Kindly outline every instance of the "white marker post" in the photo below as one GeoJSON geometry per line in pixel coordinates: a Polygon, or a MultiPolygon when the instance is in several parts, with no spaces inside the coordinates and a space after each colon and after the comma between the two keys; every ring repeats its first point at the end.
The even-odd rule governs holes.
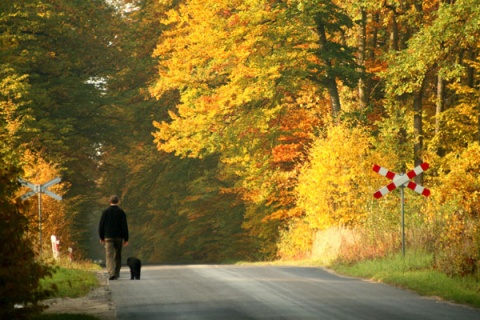
{"type": "Polygon", "coordinates": [[[42,255],[42,226],[41,228],[42,216],[41,212],[42,208],[42,199],[41,194],[44,193],[49,196],[57,200],[62,200],[62,197],[46,189],[47,188],[61,181],[61,177],[57,177],[41,185],[37,185],[22,179],[18,178],[17,181],[22,185],[27,187],[31,189],[31,190],[20,197],[22,201],[23,201],[32,196],[38,193],[38,201],[39,223],[39,254],[42,255]]]}
{"type": "Polygon", "coordinates": [[[56,260],[60,259],[59,258],[59,247],[60,241],[58,240],[57,239],[55,235],[52,235],[51,238],[52,248],[52,252],[55,259],[56,260]]]}

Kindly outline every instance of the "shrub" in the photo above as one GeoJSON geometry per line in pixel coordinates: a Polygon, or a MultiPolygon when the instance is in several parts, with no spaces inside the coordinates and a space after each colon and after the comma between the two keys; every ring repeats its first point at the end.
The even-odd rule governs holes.
{"type": "Polygon", "coordinates": [[[380,258],[386,256],[386,255],[399,249],[400,240],[397,234],[389,232],[377,232],[374,236],[368,229],[357,228],[351,231],[350,239],[346,241],[346,238],[342,241],[336,262],[350,264],[365,260],[380,258]]]}
{"type": "Polygon", "coordinates": [[[0,319],[18,319],[27,318],[31,315],[40,311],[42,307],[38,305],[38,301],[48,296],[53,291],[49,289],[39,289],[39,279],[51,275],[52,269],[36,260],[31,242],[26,235],[28,230],[28,220],[18,212],[18,207],[10,200],[17,186],[15,182],[18,173],[14,166],[3,161],[6,157],[0,152],[0,257],[0,319]]]}
{"type": "Polygon", "coordinates": [[[283,259],[295,259],[309,257],[311,253],[312,243],[312,237],[313,231],[309,228],[308,224],[299,219],[297,220],[293,220],[288,224],[287,228],[280,232],[280,240],[277,246],[277,255],[283,259]]]}
{"type": "Polygon", "coordinates": [[[27,220],[4,201],[0,200],[0,218],[2,222],[0,225],[0,253],[2,257],[0,261],[0,319],[16,319],[27,318],[31,315],[41,311],[42,307],[38,305],[38,301],[48,297],[52,290],[50,289],[39,289],[39,280],[44,277],[51,275],[51,268],[35,260],[34,253],[30,241],[25,238],[24,234],[27,228],[27,220]]]}
{"type": "Polygon", "coordinates": [[[479,245],[478,226],[475,222],[459,214],[454,214],[444,222],[442,230],[436,242],[435,266],[441,271],[451,276],[460,276],[473,275],[478,272],[480,258],[479,253],[480,249],[479,245]]]}
{"type": "Polygon", "coordinates": [[[480,260],[480,238],[479,234],[480,224],[480,145],[472,142],[461,154],[451,153],[445,157],[446,161],[441,168],[438,186],[435,195],[436,205],[430,211],[431,219],[437,231],[437,237],[435,243],[435,264],[438,269],[452,276],[475,275],[478,271],[480,260]]]}
{"type": "Polygon", "coordinates": [[[325,264],[338,263],[352,264],[363,260],[383,257],[392,252],[399,249],[399,238],[397,234],[389,232],[377,233],[373,235],[370,230],[363,228],[348,228],[340,226],[316,232],[314,241],[312,254],[314,258],[320,258],[325,264]]]}

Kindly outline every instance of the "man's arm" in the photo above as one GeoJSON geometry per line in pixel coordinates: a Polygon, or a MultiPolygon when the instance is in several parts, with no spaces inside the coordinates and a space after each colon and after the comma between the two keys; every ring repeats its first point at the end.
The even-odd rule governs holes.
{"type": "Polygon", "coordinates": [[[127,245],[129,240],[129,233],[127,219],[125,212],[123,215],[122,224],[122,234],[124,241],[125,244],[123,245],[127,245]]]}
{"type": "Polygon", "coordinates": [[[105,212],[103,212],[99,223],[98,232],[101,244],[102,243],[104,243],[105,225],[105,212]]]}

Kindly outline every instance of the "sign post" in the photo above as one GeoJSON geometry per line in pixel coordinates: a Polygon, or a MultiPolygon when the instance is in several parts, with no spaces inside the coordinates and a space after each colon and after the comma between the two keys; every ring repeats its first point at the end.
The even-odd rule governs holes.
{"type": "Polygon", "coordinates": [[[41,195],[43,193],[57,200],[62,200],[62,197],[46,189],[49,187],[56,184],[61,181],[61,177],[57,177],[41,185],[37,185],[22,179],[18,178],[17,181],[22,185],[27,187],[31,190],[20,197],[22,201],[23,201],[32,196],[38,193],[38,203],[39,225],[39,253],[41,256],[42,250],[42,229],[41,225],[42,221],[42,199],[41,195]]]}
{"type": "Polygon", "coordinates": [[[389,184],[383,187],[373,194],[376,199],[378,199],[400,186],[401,198],[401,217],[402,239],[402,253],[405,257],[405,229],[404,206],[404,188],[407,187],[412,190],[418,193],[427,197],[430,195],[430,190],[409,180],[416,176],[429,168],[429,163],[423,163],[412,170],[405,174],[397,174],[375,164],[372,169],[379,174],[388,178],[393,181],[389,184]]]}

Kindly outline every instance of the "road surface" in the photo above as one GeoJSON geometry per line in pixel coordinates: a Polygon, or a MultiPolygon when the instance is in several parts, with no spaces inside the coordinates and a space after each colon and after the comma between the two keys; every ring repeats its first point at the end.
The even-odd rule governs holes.
{"type": "Polygon", "coordinates": [[[120,279],[109,282],[118,320],[149,319],[186,320],[202,319],[209,320],[245,320],[249,319],[290,320],[319,319],[325,320],[358,319],[410,319],[414,320],[427,319],[480,320],[480,310],[439,301],[435,299],[421,297],[413,293],[382,284],[334,275],[320,268],[301,267],[210,265],[192,265],[188,266],[148,266],[143,268],[141,280],[130,280],[129,269],[122,268],[120,279]]]}

